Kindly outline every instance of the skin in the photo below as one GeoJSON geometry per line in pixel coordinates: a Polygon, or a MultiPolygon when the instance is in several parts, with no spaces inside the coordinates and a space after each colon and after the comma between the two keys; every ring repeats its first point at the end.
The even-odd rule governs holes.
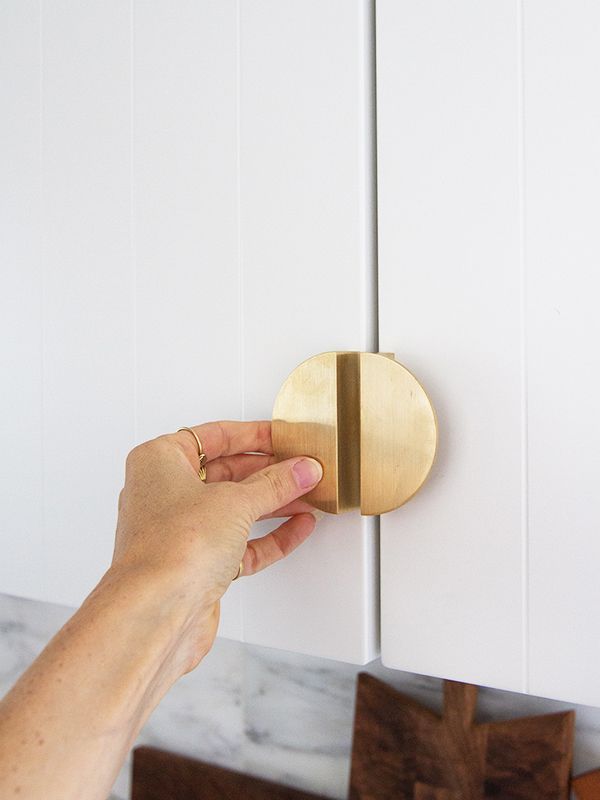
{"type": "Polygon", "coordinates": [[[198,478],[198,446],[189,431],[166,435],[136,447],[127,457],[125,483],[119,498],[119,513],[112,565],[80,607],[0,703],[0,797],[39,800],[105,800],[126,756],[144,722],[174,682],[198,665],[212,646],[218,628],[220,600],[243,563],[243,579],[285,557],[310,535],[316,523],[311,507],[301,499],[323,476],[319,463],[309,458],[294,458],[276,464],[272,454],[270,423],[220,422],[195,427],[208,459],[206,485],[198,478]],[[257,519],[290,517],[265,537],[248,541],[250,528],[257,519]]]}

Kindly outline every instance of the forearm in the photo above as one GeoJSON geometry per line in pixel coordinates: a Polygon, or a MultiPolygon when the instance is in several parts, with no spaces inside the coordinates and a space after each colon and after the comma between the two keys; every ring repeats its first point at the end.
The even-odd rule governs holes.
{"type": "Polygon", "coordinates": [[[185,652],[181,644],[187,622],[183,604],[175,592],[153,591],[145,576],[127,576],[127,580],[109,572],[75,614],[58,633],[0,704],[0,796],[50,800],[106,798],[128,750],[147,717],[172,684],[185,670],[185,652]]]}

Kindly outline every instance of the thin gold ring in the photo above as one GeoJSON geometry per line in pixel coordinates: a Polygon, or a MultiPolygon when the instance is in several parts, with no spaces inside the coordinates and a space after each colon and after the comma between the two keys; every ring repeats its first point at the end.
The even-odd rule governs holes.
{"type": "Polygon", "coordinates": [[[189,427],[182,427],[176,432],[186,431],[190,432],[194,437],[197,443],[199,460],[199,464],[198,477],[205,483],[207,474],[206,467],[207,456],[203,451],[201,440],[193,429],[189,427]]]}
{"type": "Polygon", "coordinates": [[[236,575],[232,580],[232,582],[238,579],[243,573],[243,561],[241,561],[239,566],[238,571],[236,575]]]}

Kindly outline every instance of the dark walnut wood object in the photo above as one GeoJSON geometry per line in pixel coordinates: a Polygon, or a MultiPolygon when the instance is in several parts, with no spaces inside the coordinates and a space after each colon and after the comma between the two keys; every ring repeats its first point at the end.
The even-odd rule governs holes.
{"type": "MultiPolygon", "coordinates": [[[[362,672],[358,677],[350,788],[350,800],[564,800],[568,800],[575,712],[569,712],[480,724],[475,721],[477,689],[471,685],[448,681],[444,682],[444,706],[442,717],[369,675],[362,672]]],[[[141,747],[134,750],[132,800],[296,800],[325,800],[316,795],[150,747],[141,747]]],[[[572,781],[575,800],[600,800],[600,771],[583,774],[572,781]]]]}
{"type": "Polygon", "coordinates": [[[574,779],[572,783],[572,789],[574,800],[600,800],[600,770],[594,770],[583,774],[574,779]]]}
{"type": "Polygon", "coordinates": [[[134,752],[131,800],[325,800],[325,798],[203,762],[150,747],[138,747],[134,752]]]}
{"type": "Polygon", "coordinates": [[[447,789],[433,787],[419,782],[415,784],[414,796],[414,800],[460,800],[460,795],[447,789]]]}
{"type": "Polygon", "coordinates": [[[350,800],[477,800],[492,798],[499,800],[568,800],[574,728],[574,711],[513,720],[480,724],[475,722],[477,690],[474,686],[448,681],[444,685],[444,709],[441,717],[368,674],[362,673],[358,679],[351,773],[350,800]]]}

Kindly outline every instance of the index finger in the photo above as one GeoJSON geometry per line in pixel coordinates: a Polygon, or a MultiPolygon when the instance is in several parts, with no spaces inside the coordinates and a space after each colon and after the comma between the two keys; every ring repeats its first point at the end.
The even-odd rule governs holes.
{"type": "MultiPolygon", "coordinates": [[[[263,421],[244,422],[236,421],[217,421],[194,426],[190,426],[200,439],[204,453],[209,461],[219,457],[251,452],[263,453],[269,455],[273,454],[271,435],[271,421],[263,421]]],[[[194,454],[197,450],[197,446],[189,432],[183,431],[177,434],[182,444],[187,442],[186,449],[193,446],[194,454]]]]}

